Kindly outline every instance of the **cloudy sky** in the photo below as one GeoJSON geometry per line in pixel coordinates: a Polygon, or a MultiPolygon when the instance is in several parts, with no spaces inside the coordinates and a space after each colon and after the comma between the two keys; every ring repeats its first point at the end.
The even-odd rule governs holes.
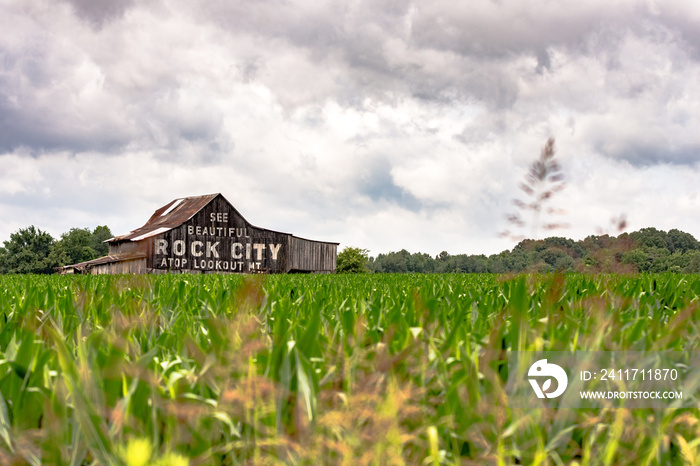
{"type": "Polygon", "coordinates": [[[555,234],[579,239],[609,227],[611,217],[626,214],[630,231],[644,227],[677,228],[700,237],[700,2],[693,0],[486,1],[303,0],[146,0],[0,0],[0,240],[31,224],[57,237],[70,228],[106,224],[119,235],[142,225],[157,207],[182,196],[222,192],[252,224],[305,237],[367,248],[373,255],[405,248],[412,252],[497,253],[516,243],[498,234],[510,227],[505,216],[515,210],[512,199],[525,197],[517,186],[549,137],[556,137],[557,155],[568,185],[550,203],[566,212],[558,219],[571,225],[555,234]]]}

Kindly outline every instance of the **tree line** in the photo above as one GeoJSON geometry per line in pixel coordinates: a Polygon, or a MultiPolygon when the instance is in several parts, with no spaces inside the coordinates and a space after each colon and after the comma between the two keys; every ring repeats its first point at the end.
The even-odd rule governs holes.
{"type": "MultiPolygon", "coordinates": [[[[424,253],[410,253],[404,249],[369,258],[366,250],[358,248],[345,248],[338,256],[338,272],[405,273],[509,273],[565,271],[614,273],[659,272],[700,273],[700,242],[690,234],[674,229],[667,232],[652,227],[629,233],[623,233],[616,237],[608,235],[592,235],[578,241],[560,237],[552,237],[540,240],[523,240],[512,249],[488,256],[463,254],[451,255],[445,251],[434,257],[424,253]]],[[[53,273],[56,267],[78,263],[104,256],[108,253],[108,245],[104,241],[113,236],[108,226],[99,226],[92,230],[88,228],[73,228],[56,239],[46,232],[31,226],[14,232],[0,249],[0,273],[53,273]]]]}
{"type": "Polygon", "coordinates": [[[4,246],[0,248],[0,274],[20,274],[24,273],[45,274],[53,273],[57,267],[83,262],[104,256],[108,253],[108,244],[103,242],[113,236],[108,226],[99,226],[92,230],[88,228],[73,228],[56,239],[48,233],[36,228],[32,226],[19,230],[11,235],[9,240],[3,242],[4,246]]]}
{"type": "Polygon", "coordinates": [[[674,229],[667,232],[653,228],[644,228],[631,233],[623,233],[616,237],[608,235],[592,235],[578,241],[560,237],[552,237],[540,240],[523,240],[512,249],[488,256],[463,254],[451,255],[445,251],[434,257],[424,253],[410,253],[404,250],[369,257],[366,250],[355,248],[347,248],[338,255],[338,272],[404,273],[507,273],[563,271],[605,273],[669,272],[700,273],[700,243],[690,234],[674,229]]]}

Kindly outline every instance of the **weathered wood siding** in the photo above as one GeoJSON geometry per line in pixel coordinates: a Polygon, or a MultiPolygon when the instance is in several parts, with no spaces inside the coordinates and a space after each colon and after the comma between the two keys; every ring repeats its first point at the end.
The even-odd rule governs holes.
{"type": "Polygon", "coordinates": [[[255,227],[246,221],[222,196],[218,196],[182,225],[169,231],[148,239],[148,268],[157,270],[232,273],[278,273],[287,271],[289,234],[281,233],[255,227]]]}
{"type": "Polygon", "coordinates": [[[143,253],[147,253],[147,245],[145,241],[136,242],[128,241],[120,241],[122,242],[109,243],[109,255],[124,254],[143,253]]]}
{"type": "Polygon", "coordinates": [[[108,274],[146,274],[146,258],[137,258],[139,259],[125,260],[111,263],[101,264],[93,266],[89,269],[89,273],[93,275],[108,274]]]}
{"type": "Polygon", "coordinates": [[[337,245],[334,243],[328,243],[309,240],[290,236],[288,249],[291,251],[288,272],[292,271],[307,272],[325,272],[329,273],[336,271],[337,251],[337,245]]]}

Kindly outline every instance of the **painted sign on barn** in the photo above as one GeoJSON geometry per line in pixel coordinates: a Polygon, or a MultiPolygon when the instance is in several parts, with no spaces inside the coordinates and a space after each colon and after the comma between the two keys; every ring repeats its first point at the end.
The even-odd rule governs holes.
{"type": "Polygon", "coordinates": [[[153,251],[149,255],[154,263],[146,265],[154,269],[169,270],[189,270],[207,272],[236,272],[240,273],[271,272],[281,271],[287,243],[287,234],[257,228],[249,225],[237,211],[221,197],[213,201],[180,226],[158,235],[152,245],[153,251]]]}

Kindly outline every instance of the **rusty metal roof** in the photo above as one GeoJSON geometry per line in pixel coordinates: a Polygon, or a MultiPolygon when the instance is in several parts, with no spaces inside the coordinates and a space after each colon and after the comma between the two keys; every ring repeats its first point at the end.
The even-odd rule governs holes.
{"type": "MultiPolygon", "coordinates": [[[[190,219],[198,212],[217,197],[222,195],[219,193],[205,195],[186,197],[176,199],[157,209],[145,225],[126,234],[106,240],[105,242],[140,241],[149,237],[157,235],[178,227],[190,219]]],[[[266,231],[281,233],[277,231],[258,227],[251,224],[245,220],[251,227],[266,231]]],[[[338,244],[340,243],[321,241],[314,241],[321,243],[338,244]]],[[[231,205],[231,208],[235,211],[243,218],[243,216],[231,205]]],[[[230,206],[230,202],[224,198],[224,199],[230,206]]]]}
{"type": "Polygon", "coordinates": [[[125,235],[118,236],[106,241],[110,242],[133,241],[138,241],[161,233],[177,227],[191,218],[211,201],[221,194],[215,193],[213,194],[180,198],[176,199],[156,210],[152,216],[145,225],[125,235]]]}

